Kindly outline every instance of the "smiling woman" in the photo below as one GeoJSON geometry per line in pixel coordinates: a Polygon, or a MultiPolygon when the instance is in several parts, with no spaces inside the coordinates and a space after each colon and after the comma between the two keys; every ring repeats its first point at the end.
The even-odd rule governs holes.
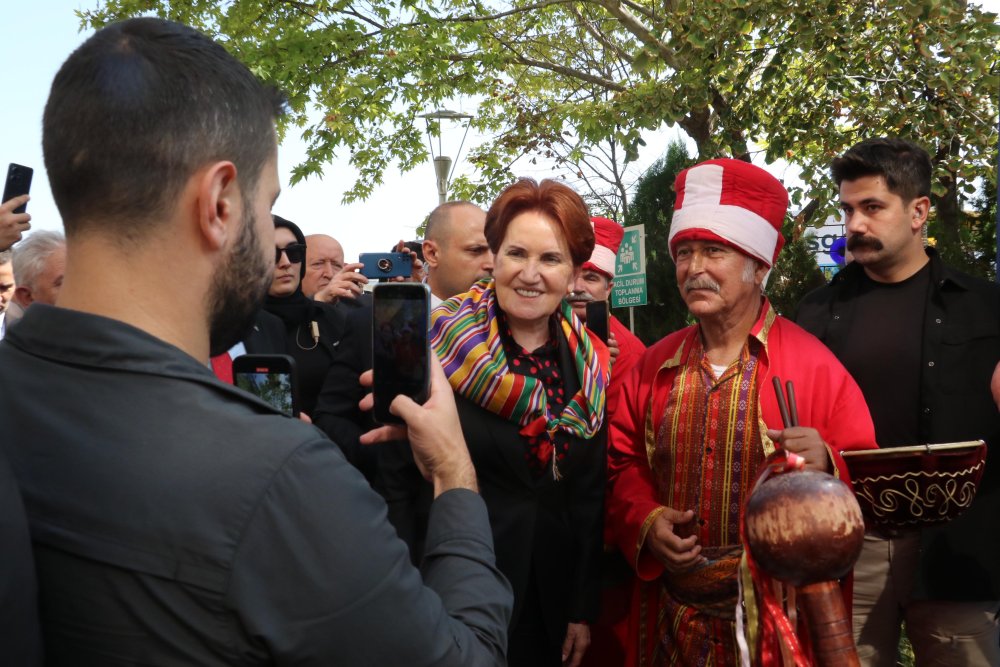
{"type": "Polygon", "coordinates": [[[605,481],[605,441],[602,432],[609,367],[608,349],[582,325],[564,299],[595,245],[587,207],[575,192],[557,181],[522,179],[503,191],[487,213],[485,235],[494,257],[494,279],[481,280],[468,292],[449,299],[433,312],[432,343],[456,392],[461,422],[490,516],[499,568],[511,582],[516,597],[507,655],[509,664],[523,666],[578,665],[590,642],[588,623],[596,620],[599,604],[603,501],[605,481]]]}

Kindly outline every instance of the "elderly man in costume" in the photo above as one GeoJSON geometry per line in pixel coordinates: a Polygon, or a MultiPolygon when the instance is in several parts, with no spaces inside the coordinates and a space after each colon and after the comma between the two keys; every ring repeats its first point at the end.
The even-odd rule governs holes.
{"type": "Polygon", "coordinates": [[[675,184],[677,199],[668,241],[683,299],[698,323],[669,335],[650,348],[624,381],[611,422],[608,519],[614,539],[637,573],[630,617],[629,665],[735,665],[739,660],[737,621],[749,628],[751,658],[759,664],[776,637],[755,635],[752,612],[737,620],[741,556],[740,524],[742,508],[764,458],[778,447],[805,458],[806,468],[847,477],[840,450],[875,447],[873,426],[861,391],[833,355],[817,340],[775,312],[761,289],[784,241],[779,232],[789,200],[783,185],[762,169],[738,160],[720,159],[702,163],[680,173],[675,184]],[[799,426],[783,428],[771,378],[793,381],[798,399],[799,426]]]}

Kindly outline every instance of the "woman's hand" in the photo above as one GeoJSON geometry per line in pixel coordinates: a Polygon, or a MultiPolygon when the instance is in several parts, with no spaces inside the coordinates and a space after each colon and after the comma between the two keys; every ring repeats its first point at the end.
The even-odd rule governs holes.
{"type": "Polygon", "coordinates": [[[566,667],[578,667],[591,641],[589,625],[582,623],[569,623],[562,648],[562,664],[566,667]]]}

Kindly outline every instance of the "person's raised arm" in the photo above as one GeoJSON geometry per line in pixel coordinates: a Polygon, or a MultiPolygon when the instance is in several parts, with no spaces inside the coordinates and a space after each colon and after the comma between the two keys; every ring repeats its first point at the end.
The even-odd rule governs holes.
{"type": "MultiPolygon", "coordinates": [[[[453,392],[436,356],[431,354],[429,360],[431,379],[431,390],[429,399],[421,406],[408,397],[400,395],[395,398],[390,406],[390,411],[404,419],[406,426],[383,426],[365,434],[360,438],[363,445],[409,438],[415,461],[425,478],[433,483],[435,497],[453,488],[461,488],[478,491],[476,476],[459,421],[453,392]]],[[[361,409],[366,410],[372,408],[373,396],[369,394],[361,401],[361,409]]],[[[372,381],[371,370],[361,375],[361,385],[370,386],[372,381]]]]}
{"type": "Polygon", "coordinates": [[[30,214],[12,212],[17,208],[27,203],[30,198],[29,195],[20,195],[0,204],[0,251],[6,250],[20,240],[23,233],[30,229],[30,214]]]}

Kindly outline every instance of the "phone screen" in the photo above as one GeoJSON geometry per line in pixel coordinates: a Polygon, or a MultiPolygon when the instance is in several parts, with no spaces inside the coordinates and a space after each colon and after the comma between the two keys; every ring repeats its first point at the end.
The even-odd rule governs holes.
{"type": "Polygon", "coordinates": [[[586,326],[606,344],[609,338],[609,314],[607,301],[594,301],[587,304],[586,308],[587,314],[586,326]]]}
{"type": "Polygon", "coordinates": [[[389,412],[389,405],[398,394],[406,395],[419,403],[426,401],[429,393],[429,291],[425,285],[418,283],[389,283],[377,285],[373,291],[373,372],[374,418],[380,423],[401,423],[400,419],[389,412]]]}
{"type": "Polygon", "coordinates": [[[260,398],[277,409],[289,415],[298,416],[298,408],[296,398],[294,372],[294,360],[284,355],[243,355],[233,360],[233,381],[236,386],[260,398]]]}

